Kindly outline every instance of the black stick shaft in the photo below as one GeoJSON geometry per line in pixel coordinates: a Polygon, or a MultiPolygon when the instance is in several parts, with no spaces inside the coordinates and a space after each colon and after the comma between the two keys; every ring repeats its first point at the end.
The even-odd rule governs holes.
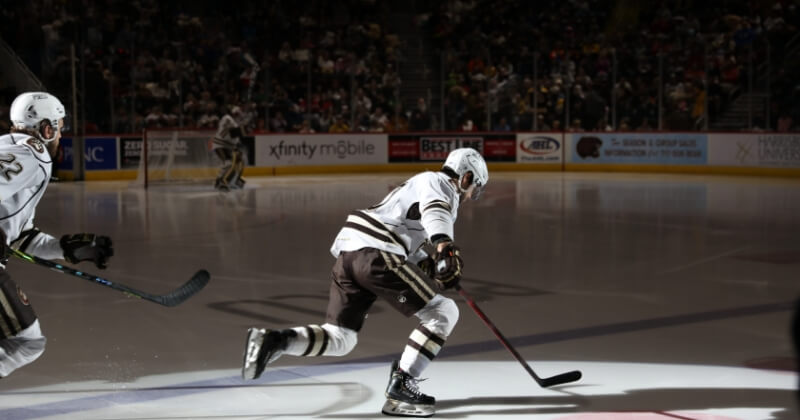
{"type": "Polygon", "coordinates": [[[52,261],[28,254],[12,248],[11,251],[13,255],[25,261],[38,265],[46,267],[59,272],[77,277],[120,291],[128,295],[160,304],[166,306],[174,306],[181,303],[202,289],[208,282],[210,278],[208,272],[204,270],[199,271],[186,283],[179,288],[165,295],[157,295],[138,290],[126,285],[114,282],[98,276],[68,267],[52,261]]]}

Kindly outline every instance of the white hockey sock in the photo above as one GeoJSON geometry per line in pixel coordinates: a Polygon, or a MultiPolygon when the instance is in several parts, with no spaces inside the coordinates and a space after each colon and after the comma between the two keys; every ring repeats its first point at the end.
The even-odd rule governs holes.
{"type": "Polygon", "coordinates": [[[420,324],[411,334],[401,357],[400,364],[400,368],[409,373],[412,377],[418,378],[424,370],[437,355],[445,343],[445,339],[433,333],[420,324]]]}
{"type": "Polygon", "coordinates": [[[437,294],[426,306],[415,314],[422,321],[419,325],[411,334],[400,359],[400,368],[416,378],[420,377],[423,371],[438,354],[457,322],[459,314],[457,306],[452,299],[437,294]]]}
{"type": "Polygon", "coordinates": [[[290,340],[284,353],[297,356],[305,356],[309,357],[318,356],[342,356],[348,354],[355,346],[357,342],[357,335],[356,331],[330,324],[325,324],[321,326],[317,325],[311,325],[292,328],[298,334],[290,340]]]}

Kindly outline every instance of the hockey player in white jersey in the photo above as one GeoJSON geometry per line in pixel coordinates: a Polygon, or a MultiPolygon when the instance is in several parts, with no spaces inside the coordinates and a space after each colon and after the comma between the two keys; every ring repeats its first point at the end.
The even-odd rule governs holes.
{"type": "Polygon", "coordinates": [[[0,137],[0,377],[5,377],[15,370],[34,361],[43,353],[46,340],[42,333],[38,319],[25,293],[10,277],[5,268],[11,247],[42,258],[51,259],[65,259],[70,262],[92,261],[100,268],[104,268],[108,258],[113,255],[112,243],[108,237],[89,234],[64,235],[59,239],[38,230],[34,223],[35,209],[49,183],[52,169],[52,157],[56,155],[64,122],[65,110],[58,98],[43,92],[27,92],[18,96],[10,106],[11,133],[0,137]]]}
{"type": "Polygon", "coordinates": [[[356,346],[358,333],[371,306],[379,296],[407,317],[416,316],[420,322],[412,332],[399,360],[393,363],[386,392],[387,400],[382,410],[385,415],[428,417],[434,414],[435,399],[420,392],[417,384],[422,373],[439,352],[457,322],[458,310],[454,301],[438,293],[442,289],[454,288],[461,278],[463,263],[459,248],[454,243],[454,225],[459,207],[466,199],[477,199],[487,183],[489,176],[485,161],[476,150],[465,148],[453,150],[448,156],[441,171],[419,173],[398,186],[379,203],[367,209],[352,212],[334,240],[331,251],[335,258],[325,323],[280,330],[253,328],[248,330],[242,373],[244,379],[258,379],[266,366],[283,354],[298,356],[344,356],[356,346]]]}
{"type": "Polygon", "coordinates": [[[212,141],[212,149],[222,162],[222,167],[218,176],[215,182],[215,188],[224,191],[243,187],[245,183],[241,176],[244,169],[244,162],[240,137],[242,136],[242,128],[245,124],[241,120],[243,117],[243,113],[240,107],[236,106],[231,108],[230,113],[223,116],[218,123],[218,129],[212,141]]]}

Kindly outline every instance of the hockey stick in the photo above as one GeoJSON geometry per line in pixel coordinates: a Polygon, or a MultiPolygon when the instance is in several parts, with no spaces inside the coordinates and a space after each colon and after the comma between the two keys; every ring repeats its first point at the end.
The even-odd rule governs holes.
{"type": "Polygon", "coordinates": [[[122,292],[130,296],[146,300],[170,307],[175,306],[183,302],[201,290],[210,281],[210,275],[206,270],[202,269],[196,272],[191,279],[178,288],[164,295],[156,295],[137,290],[123,284],[115,283],[103,278],[68,267],[49,260],[37,257],[12,248],[10,250],[13,255],[28,262],[49,268],[62,273],[71,275],[103,285],[122,292]]]}
{"type": "Polygon", "coordinates": [[[477,315],[490,329],[504,346],[525,369],[541,387],[546,388],[552,386],[578,381],[582,377],[582,373],[578,370],[567,372],[546,378],[539,377],[497,328],[477,305],[474,301],[460,285],[456,285],[455,288],[477,315]]]}

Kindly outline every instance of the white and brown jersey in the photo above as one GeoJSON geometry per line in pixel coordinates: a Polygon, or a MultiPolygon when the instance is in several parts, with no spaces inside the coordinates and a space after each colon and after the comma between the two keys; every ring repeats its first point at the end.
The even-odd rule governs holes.
{"type": "Polygon", "coordinates": [[[0,227],[5,233],[8,243],[20,249],[43,258],[63,258],[63,252],[57,239],[35,229],[33,222],[36,208],[49,183],[53,166],[51,156],[41,141],[25,134],[12,133],[0,137],[0,227]]]}
{"type": "Polygon", "coordinates": [[[454,240],[454,224],[457,216],[459,196],[455,186],[450,181],[449,176],[441,172],[423,172],[407,180],[392,191],[379,203],[367,209],[354,211],[348,216],[345,224],[336,237],[330,251],[337,258],[342,251],[353,251],[364,248],[373,248],[401,255],[411,262],[415,262],[425,257],[425,253],[420,249],[427,240],[434,242],[442,236],[454,240]]]}
{"type": "Polygon", "coordinates": [[[222,148],[231,149],[235,148],[240,142],[240,124],[230,115],[226,114],[220,120],[218,124],[218,129],[214,137],[212,144],[212,149],[222,148]]]}

